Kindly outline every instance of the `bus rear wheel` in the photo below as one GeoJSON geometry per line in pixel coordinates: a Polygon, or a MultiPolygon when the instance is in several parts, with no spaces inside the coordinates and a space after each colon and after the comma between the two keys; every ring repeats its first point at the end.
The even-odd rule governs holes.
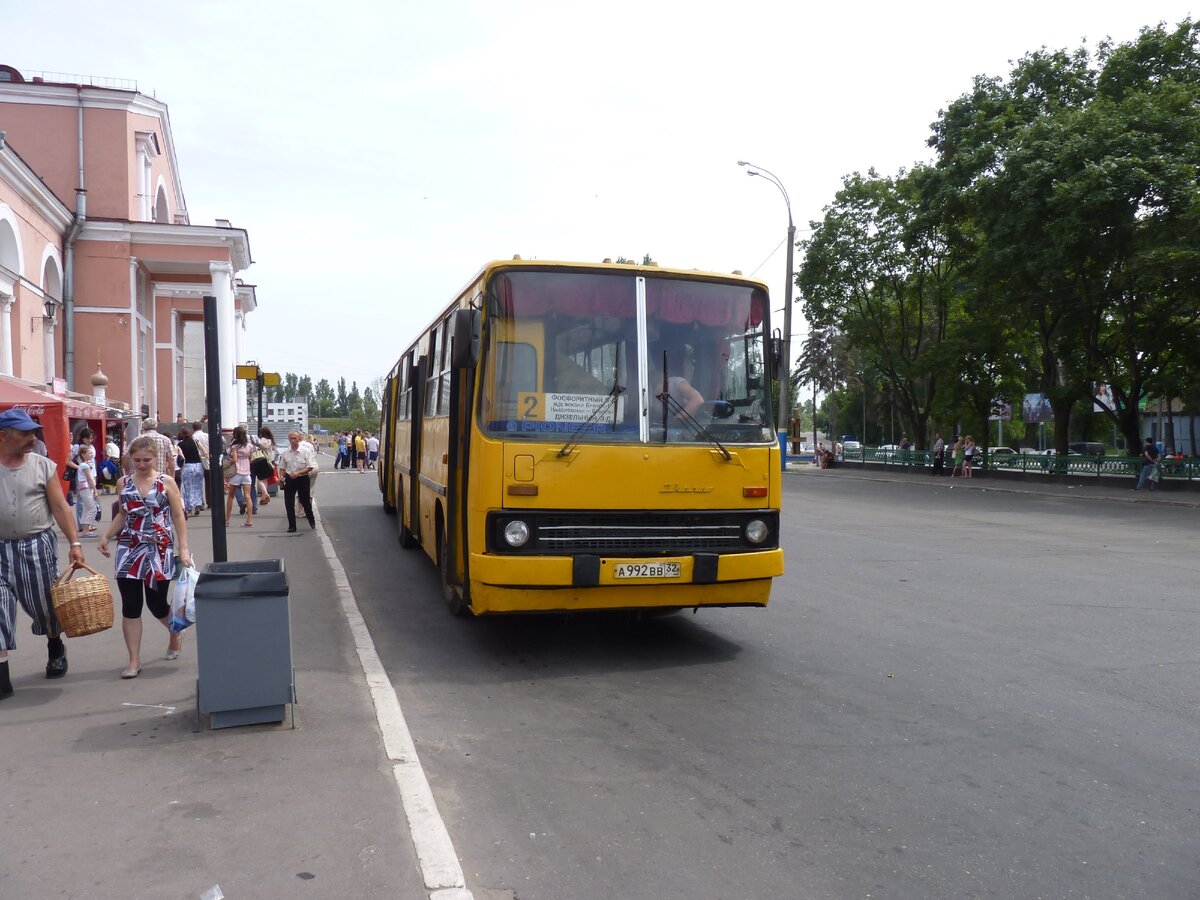
{"type": "Polygon", "coordinates": [[[437,550],[440,576],[443,598],[451,614],[457,617],[466,617],[470,612],[469,602],[465,599],[462,587],[453,583],[446,551],[448,539],[445,527],[443,524],[439,532],[440,536],[437,550]]]}

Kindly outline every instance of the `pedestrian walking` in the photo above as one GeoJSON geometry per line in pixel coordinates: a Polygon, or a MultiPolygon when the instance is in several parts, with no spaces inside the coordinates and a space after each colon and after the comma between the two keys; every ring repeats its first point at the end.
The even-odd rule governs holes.
{"type": "Polygon", "coordinates": [[[935,438],[933,446],[933,470],[932,474],[936,476],[944,474],[945,450],[945,442],[939,432],[935,432],[935,438]]]}
{"type": "Polygon", "coordinates": [[[378,452],[380,443],[378,438],[373,434],[368,434],[366,443],[367,445],[368,458],[367,469],[375,469],[378,456],[378,452]]]}
{"type": "Polygon", "coordinates": [[[247,515],[242,527],[251,527],[253,523],[253,515],[257,510],[258,497],[254,490],[253,479],[250,468],[250,459],[254,450],[244,426],[238,426],[233,430],[228,451],[228,458],[234,461],[234,473],[226,482],[226,500],[225,521],[226,527],[230,524],[233,501],[237,498],[240,514],[247,515]],[[249,496],[243,494],[244,487],[249,496]]]}
{"type": "MultiPolygon", "coordinates": [[[[264,425],[258,432],[258,447],[267,454],[268,459],[273,467],[276,461],[278,450],[271,429],[264,425]]],[[[256,484],[259,496],[259,504],[264,506],[269,504],[270,498],[266,480],[262,478],[256,478],[256,484]]]]}
{"type": "Polygon", "coordinates": [[[349,439],[349,433],[345,431],[337,433],[337,453],[334,466],[334,469],[349,468],[349,451],[348,447],[349,439]]]}
{"type": "Polygon", "coordinates": [[[1155,476],[1160,456],[1156,445],[1151,437],[1146,437],[1141,456],[1142,466],[1136,486],[1133,490],[1139,491],[1148,485],[1150,491],[1157,490],[1157,485],[1155,476]]]}
{"type": "Polygon", "coordinates": [[[288,434],[289,447],[280,454],[279,465],[283,473],[285,508],[288,521],[288,534],[297,532],[295,504],[298,495],[302,510],[311,528],[315,530],[315,518],[312,507],[311,494],[311,476],[315,473],[317,464],[314,451],[309,447],[302,446],[300,432],[293,431],[288,434]]]}
{"type": "Polygon", "coordinates": [[[56,464],[50,458],[32,453],[39,425],[23,410],[13,409],[0,413],[0,699],[13,693],[9,669],[9,651],[16,649],[16,605],[20,606],[32,620],[32,634],[47,637],[48,657],[45,672],[47,678],[59,678],[67,674],[68,664],[60,626],[53,612],[50,590],[58,571],[58,542],[52,526],[56,523],[70,544],[69,561],[73,567],[84,566],[85,558],[56,464]]]}
{"type": "Polygon", "coordinates": [[[199,446],[190,428],[185,426],[179,432],[178,446],[183,460],[181,486],[182,499],[185,515],[199,515],[204,504],[204,492],[205,470],[199,446]]]}
{"type": "Polygon", "coordinates": [[[961,438],[957,438],[954,443],[952,452],[953,466],[951,474],[952,478],[961,472],[964,466],[965,458],[965,441],[961,438]]]}
{"type": "Polygon", "coordinates": [[[972,436],[968,435],[965,440],[963,450],[964,461],[963,468],[963,477],[968,478],[972,478],[972,469],[976,450],[976,446],[972,436]]]}
{"type": "Polygon", "coordinates": [[[366,441],[362,431],[356,429],[354,437],[353,452],[357,472],[361,474],[365,472],[366,458],[366,441]]]}
{"type": "Polygon", "coordinates": [[[176,468],[175,460],[176,454],[171,438],[157,431],[158,422],[153,419],[146,419],[142,424],[142,435],[150,438],[153,442],[156,458],[155,462],[156,470],[174,479],[176,468]]]}
{"type": "Polygon", "coordinates": [[[193,439],[199,452],[201,463],[205,473],[203,480],[203,491],[204,491],[202,508],[211,507],[211,480],[208,475],[213,457],[220,458],[220,446],[214,454],[209,445],[209,437],[206,428],[206,417],[193,424],[191,430],[193,439]]]}
{"type": "MultiPolygon", "coordinates": [[[[133,472],[123,479],[119,497],[119,511],[100,541],[99,550],[106,557],[110,556],[108,544],[116,536],[115,576],[122,601],[122,630],[128,653],[128,665],[120,674],[123,679],[137,678],[141,670],[140,653],[143,603],[169,631],[169,611],[168,594],[177,556],[187,566],[193,565],[188,546],[187,523],[179,490],[172,477],[156,470],[157,447],[152,437],[142,435],[130,444],[128,455],[133,472]]],[[[175,660],[181,653],[183,634],[171,632],[164,659],[175,660]]]]}

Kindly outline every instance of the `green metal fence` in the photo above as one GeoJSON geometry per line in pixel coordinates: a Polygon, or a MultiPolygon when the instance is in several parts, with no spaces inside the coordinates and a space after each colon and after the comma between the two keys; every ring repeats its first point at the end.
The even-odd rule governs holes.
{"type": "MultiPolygon", "coordinates": [[[[1070,455],[1065,456],[1015,453],[976,456],[972,471],[994,471],[1079,476],[1135,478],[1141,472],[1142,462],[1141,457],[1130,457],[1070,455]]],[[[844,451],[844,461],[913,468],[933,467],[933,451],[911,450],[883,450],[865,448],[844,451]]],[[[1165,479],[1183,481],[1200,480],[1200,459],[1165,460],[1160,463],[1161,476],[1165,479]]],[[[944,466],[949,470],[954,466],[948,447],[944,466]]]]}

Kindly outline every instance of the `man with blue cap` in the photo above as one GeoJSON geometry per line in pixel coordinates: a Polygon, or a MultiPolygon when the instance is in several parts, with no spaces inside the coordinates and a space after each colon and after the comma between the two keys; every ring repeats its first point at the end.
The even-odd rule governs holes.
{"type": "Polygon", "coordinates": [[[49,458],[32,453],[40,426],[24,410],[10,409],[0,413],[0,699],[13,694],[7,653],[16,647],[16,604],[20,605],[33,621],[31,633],[48,637],[47,678],[59,678],[67,673],[67,659],[60,626],[53,612],[50,590],[58,570],[58,541],[52,525],[56,522],[70,544],[69,560],[73,567],[84,564],[84,553],[76,531],[74,517],[64,495],[56,464],[49,458]]]}

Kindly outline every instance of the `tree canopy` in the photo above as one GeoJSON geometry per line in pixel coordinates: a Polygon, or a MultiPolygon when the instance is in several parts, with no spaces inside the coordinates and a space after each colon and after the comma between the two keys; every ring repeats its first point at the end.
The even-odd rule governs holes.
{"type": "MultiPolygon", "coordinates": [[[[1017,60],[1007,78],[982,77],[938,115],[929,141],[936,159],[893,176],[851,174],[801,246],[804,257],[797,279],[811,324],[843,335],[860,371],[877,370],[909,432],[924,443],[928,421],[985,421],[993,401],[1029,390],[1045,393],[1053,401],[1057,448],[1065,452],[1073,409],[1090,411],[1097,382],[1111,385],[1113,405],[1104,412],[1135,447],[1141,434],[1137,411],[1147,396],[1188,397],[1200,351],[1200,80],[1200,27],[1187,20],[1177,26],[1146,28],[1129,43],[1102,42],[1094,51],[1039,50],[1017,60]]],[[[813,360],[801,358],[801,369],[815,371],[813,360]]]]}

